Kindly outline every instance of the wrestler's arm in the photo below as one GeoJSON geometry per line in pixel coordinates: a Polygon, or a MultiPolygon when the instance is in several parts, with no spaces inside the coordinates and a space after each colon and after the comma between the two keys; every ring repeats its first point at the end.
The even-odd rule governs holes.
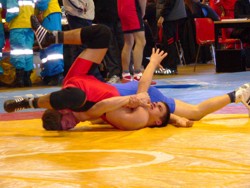
{"type": "Polygon", "coordinates": [[[121,129],[122,130],[137,130],[146,127],[147,125],[148,120],[149,116],[147,111],[148,110],[143,107],[138,107],[134,109],[133,109],[122,107],[122,108],[106,113],[106,118],[109,123],[117,128],[121,129]]]}
{"type": "Polygon", "coordinates": [[[184,117],[181,117],[174,114],[172,114],[170,115],[170,119],[169,123],[177,127],[187,127],[185,128],[189,127],[192,127],[194,122],[184,117]]]}
{"type": "Polygon", "coordinates": [[[87,111],[85,112],[84,112],[86,116],[89,119],[97,118],[108,112],[113,111],[125,106],[129,108],[136,108],[139,106],[145,106],[149,105],[150,101],[148,94],[146,92],[138,94],[127,96],[121,96],[105,99],[97,103],[87,111]]]}
{"type": "MultiPolygon", "coordinates": [[[[167,53],[163,53],[163,51],[160,52],[159,49],[155,50],[154,48],[152,51],[152,54],[150,58],[150,61],[143,74],[141,79],[140,80],[138,87],[137,93],[144,92],[146,92],[150,86],[153,76],[155,69],[160,66],[161,61],[167,56],[167,53]]],[[[193,121],[191,121],[183,117],[178,116],[174,114],[171,114],[170,117],[170,123],[175,126],[178,127],[190,127],[193,125],[193,121]]]]}
{"type": "Polygon", "coordinates": [[[160,49],[154,49],[153,47],[151,57],[150,56],[150,61],[143,73],[143,74],[139,82],[137,93],[143,92],[147,92],[149,87],[150,87],[152,79],[153,79],[153,75],[156,68],[160,66],[161,61],[167,56],[167,53],[164,53],[164,51],[160,51],[160,49]]]}

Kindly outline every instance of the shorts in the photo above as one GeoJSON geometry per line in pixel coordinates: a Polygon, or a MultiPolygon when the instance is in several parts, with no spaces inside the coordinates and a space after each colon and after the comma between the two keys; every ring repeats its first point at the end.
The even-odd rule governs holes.
{"type": "Polygon", "coordinates": [[[144,25],[141,10],[140,6],[137,0],[119,0],[117,1],[118,13],[121,23],[123,33],[130,33],[140,31],[144,31],[144,25]]]}

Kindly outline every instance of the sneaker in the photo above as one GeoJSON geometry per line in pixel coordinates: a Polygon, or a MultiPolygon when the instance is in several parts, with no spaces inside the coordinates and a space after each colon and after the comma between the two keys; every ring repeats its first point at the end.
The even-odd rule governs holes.
{"type": "MultiPolygon", "coordinates": [[[[142,76],[142,72],[136,74],[134,74],[133,79],[136,81],[140,81],[140,80],[142,76]]],[[[156,82],[152,80],[151,83],[151,85],[156,85],[156,82]]]]}
{"type": "Polygon", "coordinates": [[[108,83],[110,84],[119,83],[120,81],[120,77],[116,75],[114,75],[109,79],[108,83]]]}
{"type": "Polygon", "coordinates": [[[177,70],[171,69],[159,69],[155,70],[154,74],[157,75],[173,75],[178,74],[177,70]]]}
{"type": "Polygon", "coordinates": [[[136,73],[133,75],[133,79],[136,81],[139,81],[140,80],[142,76],[142,72],[138,73],[136,73]]]}
{"type": "Polygon", "coordinates": [[[13,100],[8,100],[4,102],[4,110],[9,113],[19,111],[25,109],[31,108],[29,99],[21,97],[17,98],[13,100]]]}
{"type": "Polygon", "coordinates": [[[235,103],[237,103],[241,102],[245,105],[249,112],[249,116],[250,114],[250,83],[246,83],[248,84],[245,84],[239,87],[235,92],[235,103]]]}
{"type": "Polygon", "coordinates": [[[130,73],[122,73],[122,78],[121,82],[124,83],[126,83],[132,81],[133,79],[130,73]]]}
{"type": "Polygon", "coordinates": [[[35,34],[35,36],[37,40],[38,44],[41,49],[48,47],[50,44],[54,44],[55,42],[55,38],[54,34],[50,31],[46,29],[41,25],[36,16],[32,15],[30,18],[32,28],[35,34]]]}

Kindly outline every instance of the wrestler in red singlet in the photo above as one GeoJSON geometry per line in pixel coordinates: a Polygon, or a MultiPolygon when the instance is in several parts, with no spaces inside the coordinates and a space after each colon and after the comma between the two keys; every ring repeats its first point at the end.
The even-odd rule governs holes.
{"type": "Polygon", "coordinates": [[[64,80],[63,87],[64,88],[71,87],[75,87],[79,88],[85,92],[86,94],[86,103],[82,109],[84,111],[85,111],[92,107],[95,103],[100,101],[104,99],[116,96],[119,96],[119,93],[116,88],[111,85],[105,83],[100,81],[90,74],[92,69],[96,68],[98,65],[90,61],[81,58],[77,58],[76,60],[71,67],[67,75],[64,80]]]}

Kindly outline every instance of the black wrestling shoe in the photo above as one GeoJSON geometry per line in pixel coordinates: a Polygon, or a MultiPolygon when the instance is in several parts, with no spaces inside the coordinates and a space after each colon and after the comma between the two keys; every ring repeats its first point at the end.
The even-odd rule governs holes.
{"type": "Polygon", "coordinates": [[[9,113],[19,111],[25,109],[31,108],[30,104],[29,103],[29,99],[21,97],[17,98],[13,100],[8,100],[4,102],[4,110],[9,113]]]}
{"type": "Polygon", "coordinates": [[[38,44],[41,49],[48,47],[50,45],[55,43],[55,38],[54,34],[50,31],[46,29],[41,25],[36,16],[32,15],[30,18],[32,28],[35,34],[35,36],[37,40],[38,44]]]}

